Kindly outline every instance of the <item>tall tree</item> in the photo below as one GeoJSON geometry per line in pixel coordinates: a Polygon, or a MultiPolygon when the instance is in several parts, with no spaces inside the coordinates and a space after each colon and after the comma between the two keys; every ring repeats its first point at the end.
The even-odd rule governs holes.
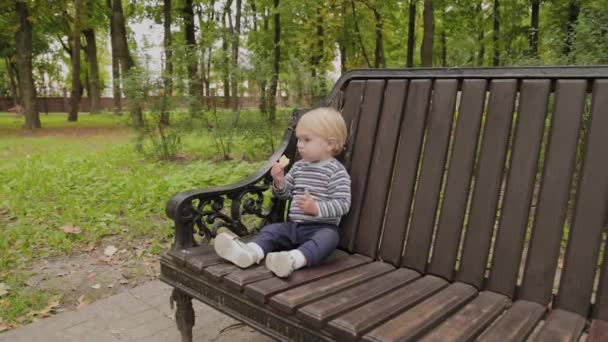
{"type": "Polygon", "coordinates": [[[360,45],[361,51],[367,65],[370,69],[372,65],[368,56],[362,36],[361,30],[359,26],[359,21],[357,17],[355,2],[354,0],[351,0],[351,5],[353,16],[354,25],[359,45],[360,45]]]}
{"type": "Polygon", "coordinates": [[[27,5],[24,1],[16,1],[15,6],[19,26],[15,35],[15,39],[17,50],[18,77],[21,96],[24,109],[25,121],[25,128],[29,130],[40,128],[41,126],[38,109],[36,103],[37,96],[32,71],[32,42],[33,38],[32,31],[32,25],[29,19],[30,15],[27,5]]]}
{"type": "Polygon", "coordinates": [[[484,65],[485,53],[485,25],[483,7],[483,0],[479,0],[476,7],[477,20],[478,32],[478,38],[477,45],[478,43],[477,61],[476,65],[480,66],[484,65]]]}
{"type": "Polygon", "coordinates": [[[433,0],[424,0],[423,25],[424,25],[422,46],[421,47],[421,63],[423,67],[431,67],[433,64],[433,56],[434,34],[434,9],[433,0]]]}
{"type": "Polygon", "coordinates": [[[571,63],[573,61],[570,55],[571,53],[574,41],[575,30],[579,15],[580,11],[580,5],[579,0],[569,0],[568,11],[568,19],[566,27],[566,35],[562,51],[562,56],[569,58],[571,63]]]}
{"type": "Polygon", "coordinates": [[[538,41],[539,33],[539,24],[540,0],[531,0],[531,16],[530,31],[529,48],[529,52],[530,56],[534,58],[538,58],[539,54],[539,39],[538,41]]]}
{"type": "Polygon", "coordinates": [[[81,97],[80,70],[81,31],[80,25],[81,17],[81,4],[80,0],[74,0],[75,13],[74,18],[73,25],[72,40],[73,44],[72,51],[72,85],[70,101],[70,109],[68,117],[68,121],[77,121],[78,119],[79,106],[81,97]]]}
{"type": "Polygon", "coordinates": [[[413,67],[413,61],[415,46],[415,32],[416,28],[415,24],[416,16],[416,2],[419,0],[409,0],[409,14],[408,27],[407,48],[406,67],[410,68],[413,67]]]}
{"type": "Polygon", "coordinates": [[[190,104],[189,109],[191,115],[195,115],[198,111],[198,107],[197,105],[200,101],[200,97],[198,83],[198,63],[194,19],[193,0],[185,0],[182,12],[183,12],[184,30],[187,52],[187,60],[188,86],[188,90],[190,98],[190,104]]]}
{"type": "Polygon", "coordinates": [[[324,42],[325,37],[323,23],[324,22],[321,4],[316,9],[315,22],[316,32],[315,37],[316,43],[313,47],[311,55],[311,74],[313,89],[312,94],[315,99],[325,94],[326,90],[325,83],[326,85],[325,73],[320,70],[323,57],[324,47],[325,43],[324,42]]]}
{"type": "Polygon", "coordinates": [[[494,0],[494,5],[493,28],[493,33],[492,37],[493,43],[493,53],[492,66],[499,66],[500,64],[500,23],[500,4],[499,0],[494,0]]]}
{"type": "Polygon", "coordinates": [[[232,37],[232,32],[227,23],[227,19],[231,21],[231,12],[230,8],[232,4],[232,0],[227,0],[223,10],[222,21],[222,75],[223,79],[224,101],[224,105],[227,106],[230,104],[230,71],[229,44],[230,37],[232,37]]]}
{"type": "Polygon", "coordinates": [[[232,110],[237,111],[239,107],[239,103],[238,88],[239,84],[238,61],[239,48],[241,28],[241,0],[236,0],[236,11],[234,27],[232,34],[232,55],[231,78],[232,110]]]}
{"type": "Polygon", "coordinates": [[[165,66],[163,75],[164,91],[164,95],[161,112],[161,123],[168,126],[170,123],[168,104],[168,100],[172,95],[172,88],[173,66],[172,58],[173,54],[172,49],[171,22],[171,9],[172,7],[171,0],[164,0],[163,13],[164,40],[165,66]]]}
{"type": "Polygon", "coordinates": [[[115,29],[116,24],[115,21],[112,0],[106,0],[109,22],[110,20],[110,33],[112,65],[112,78],[113,100],[113,110],[115,115],[121,115],[122,109],[121,97],[120,74],[120,68],[118,40],[118,36],[115,29]]]}
{"type": "Polygon", "coordinates": [[[86,44],[84,49],[89,66],[89,86],[90,112],[92,113],[99,113],[100,109],[100,88],[99,65],[97,57],[97,51],[95,30],[91,28],[87,28],[82,31],[86,40],[86,44]]]}
{"type": "Polygon", "coordinates": [[[271,122],[275,122],[276,118],[276,102],[278,83],[280,64],[281,53],[280,46],[281,37],[280,4],[279,0],[273,0],[273,21],[274,25],[273,44],[274,44],[273,51],[273,62],[272,73],[269,91],[269,106],[268,110],[269,114],[269,118],[271,122]]]}

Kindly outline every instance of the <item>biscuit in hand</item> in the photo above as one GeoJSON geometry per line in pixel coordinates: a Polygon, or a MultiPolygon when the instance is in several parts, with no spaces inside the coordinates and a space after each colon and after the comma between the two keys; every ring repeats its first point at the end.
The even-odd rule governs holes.
{"type": "Polygon", "coordinates": [[[289,165],[290,159],[283,155],[278,161],[282,168],[284,168],[289,165]]]}

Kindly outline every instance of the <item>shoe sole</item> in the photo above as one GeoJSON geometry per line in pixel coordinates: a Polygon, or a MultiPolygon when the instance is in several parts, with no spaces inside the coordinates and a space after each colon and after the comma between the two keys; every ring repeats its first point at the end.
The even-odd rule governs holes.
{"type": "Polygon", "coordinates": [[[253,257],[248,254],[247,252],[243,251],[241,246],[235,241],[235,237],[228,234],[219,234],[216,238],[214,244],[214,248],[217,254],[222,258],[229,261],[238,266],[242,268],[246,268],[250,266],[254,263],[253,257]]]}
{"type": "Polygon", "coordinates": [[[275,255],[268,255],[266,258],[266,267],[270,270],[277,276],[283,278],[288,277],[293,271],[289,265],[290,261],[289,255],[285,254],[277,254],[275,255]]]}

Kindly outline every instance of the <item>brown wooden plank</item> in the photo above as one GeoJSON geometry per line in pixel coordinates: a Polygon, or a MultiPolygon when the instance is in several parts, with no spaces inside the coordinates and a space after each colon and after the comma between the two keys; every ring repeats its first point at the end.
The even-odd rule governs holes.
{"type": "Polygon", "coordinates": [[[429,119],[427,124],[428,128],[418,185],[415,196],[414,205],[403,261],[404,266],[424,273],[427,265],[441,186],[454,112],[458,82],[454,80],[435,80],[431,109],[429,119]]]}
{"type": "Polygon", "coordinates": [[[585,318],[575,313],[559,309],[557,309],[552,311],[538,333],[534,337],[534,341],[543,342],[543,341],[550,342],[558,342],[577,341],[581,335],[585,326],[586,321],[585,318]]]}
{"type": "Polygon", "coordinates": [[[483,342],[524,341],[532,332],[536,326],[541,320],[545,312],[545,307],[535,302],[523,300],[518,300],[492,325],[476,340],[483,342]]]}
{"type": "Polygon", "coordinates": [[[274,277],[271,271],[267,269],[263,264],[252,266],[246,269],[238,269],[225,276],[223,280],[227,286],[237,291],[242,291],[244,286],[247,284],[262,280],[274,277]]]}
{"type": "Polygon", "coordinates": [[[213,251],[213,252],[206,254],[202,254],[191,257],[187,259],[185,265],[185,267],[198,273],[202,272],[204,268],[209,266],[219,264],[225,261],[220,257],[213,251]]]}
{"type": "Polygon", "coordinates": [[[266,303],[270,297],[280,292],[288,290],[297,286],[303,285],[321,278],[335,274],[363,264],[371,262],[370,258],[360,255],[348,255],[340,254],[334,258],[330,258],[323,263],[317,266],[309,268],[305,268],[295,271],[289,278],[285,279],[274,277],[264,280],[246,285],[244,293],[259,303],[266,303]]]}
{"type": "Polygon", "coordinates": [[[185,265],[186,261],[191,258],[196,257],[200,255],[214,253],[213,246],[208,244],[204,244],[192,248],[184,249],[170,249],[167,253],[173,260],[181,264],[181,265],[185,265]]]}
{"type": "Polygon", "coordinates": [[[378,126],[378,135],[374,146],[374,150],[369,173],[369,180],[373,180],[373,186],[368,187],[364,198],[363,207],[366,213],[359,219],[359,227],[366,227],[358,230],[355,242],[355,252],[375,258],[385,211],[385,206],[388,195],[388,187],[390,182],[394,157],[405,100],[407,93],[407,80],[393,80],[388,82],[385,93],[385,101],[378,126]]]}
{"type": "Polygon", "coordinates": [[[393,266],[387,263],[379,262],[373,262],[341,272],[295,288],[287,291],[282,292],[274,296],[270,300],[270,305],[282,311],[289,313],[293,313],[296,308],[305,304],[339,291],[393,270],[393,266]]]}
{"type": "Polygon", "coordinates": [[[239,267],[235,265],[228,262],[224,262],[219,264],[210,266],[203,269],[203,274],[207,276],[216,281],[221,281],[223,277],[227,275],[240,269],[239,267]]]}
{"type": "Polygon", "coordinates": [[[603,320],[594,319],[596,320],[592,320],[587,337],[587,342],[599,342],[608,341],[608,321],[603,320]]]}
{"type": "Polygon", "coordinates": [[[550,80],[523,80],[521,86],[517,119],[510,166],[497,236],[489,282],[486,286],[486,290],[498,292],[513,298],[518,275],[534,187],[539,155],[542,139],[550,87],[550,80]]]}
{"type": "MultiPolygon", "coordinates": [[[[604,252],[603,257],[599,282],[596,294],[594,306],[593,307],[592,318],[597,319],[604,321],[608,321],[608,253],[604,252]]],[[[605,252],[608,245],[608,240],[607,238],[604,244],[603,249],[605,252]]]]}
{"type": "Polygon", "coordinates": [[[331,320],[327,325],[328,330],[340,340],[352,340],[361,337],[361,335],[390,318],[410,308],[436,293],[446,286],[447,282],[440,278],[433,276],[426,276],[406,286],[400,288],[343,315],[339,316],[335,319],[331,320]]]}
{"type": "Polygon", "coordinates": [[[453,279],[456,259],[465,212],[475,155],[481,123],[481,115],[484,108],[487,80],[463,80],[462,91],[451,158],[449,164],[449,168],[443,202],[438,225],[436,241],[434,246],[432,259],[429,269],[429,273],[437,275],[449,280],[453,279]]]}
{"type": "Polygon", "coordinates": [[[511,124],[517,83],[515,80],[493,80],[490,89],[491,93],[488,105],[479,162],[477,166],[476,181],[472,201],[470,215],[463,247],[461,263],[457,279],[481,289],[488,258],[490,244],[493,231],[506,152],[506,148],[511,124]]]}
{"type": "Polygon", "coordinates": [[[485,328],[491,324],[510,303],[509,298],[501,294],[485,291],[477,297],[463,308],[438,326],[438,327],[420,339],[420,341],[435,341],[439,342],[448,341],[471,341],[479,335],[485,328]]]}
{"type": "Polygon", "coordinates": [[[405,285],[420,277],[416,271],[400,268],[397,270],[387,273],[363,283],[332,295],[324,299],[304,306],[298,309],[297,316],[304,321],[318,328],[324,326],[326,322],[340,314],[379,297],[387,293],[405,285]]]}
{"type": "Polygon", "coordinates": [[[473,287],[467,284],[461,283],[454,283],[446,288],[413,308],[406,311],[383,324],[363,336],[363,341],[408,341],[417,339],[471,300],[477,295],[477,290],[473,287]]]}
{"type": "Polygon", "coordinates": [[[424,133],[424,127],[432,82],[428,80],[415,80],[410,83],[404,116],[400,130],[400,136],[391,185],[387,205],[383,236],[381,240],[380,258],[397,266],[401,264],[401,258],[406,232],[413,192],[415,183],[419,157],[424,133]]]}
{"type": "Polygon", "coordinates": [[[368,181],[369,167],[376,136],[376,130],[384,97],[383,96],[385,85],[384,80],[370,80],[366,82],[360,118],[358,125],[355,144],[350,167],[351,185],[352,198],[349,213],[343,217],[341,224],[342,228],[342,233],[340,244],[345,247],[347,251],[353,251],[355,240],[359,226],[359,220],[362,210],[368,181]]]}
{"type": "Polygon", "coordinates": [[[584,102],[586,82],[579,80],[558,80],[556,88],[551,128],[542,177],[542,184],[526,261],[523,280],[519,294],[519,298],[538,302],[542,304],[548,304],[551,300],[554,276],[557,264],[570,187],[576,152],[576,147],[584,102]]]}
{"type": "Polygon", "coordinates": [[[606,146],[608,146],[608,80],[599,80],[594,83],[590,122],[584,156],[576,204],[573,217],[561,280],[555,307],[574,312],[586,317],[589,311],[598,258],[607,211],[608,201],[608,158],[606,158],[606,146]]]}

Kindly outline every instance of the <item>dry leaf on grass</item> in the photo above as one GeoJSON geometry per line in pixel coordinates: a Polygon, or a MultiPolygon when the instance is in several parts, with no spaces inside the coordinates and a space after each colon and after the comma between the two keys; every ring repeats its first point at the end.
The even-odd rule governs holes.
{"type": "Polygon", "coordinates": [[[105,255],[110,257],[114,255],[117,251],[117,248],[114,246],[109,246],[105,248],[104,253],[105,255]]]}
{"type": "Polygon", "coordinates": [[[110,257],[101,257],[96,260],[96,264],[101,265],[112,265],[112,258],[110,257]]]}
{"type": "Polygon", "coordinates": [[[96,284],[92,286],[91,287],[91,288],[96,289],[100,289],[101,287],[101,285],[100,284],[96,284]]]}
{"type": "Polygon", "coordinates": [[[8,294],[9,293],[11,289],[10,288],[7,284],[3,283],[0,283],[0,298],[8,294]]]}
{"type": "Polygon", "coordinates": [[[69,234],[79,234],[83,231],[82,230],[80,227],[69,224],[65,225],[60,228],[64,233],[69,234]]]}
{"type": "Polygon", "coordinates": [[[78,310],[82,308],[87,306],[89,303],[90,302],[86,300],[85,295],[81,295],[78,299],[78,304],[76,308],[78,310]]]}
{"type": "Polygon", "coordinates": [[[60,297],[53,297],[49,302],[43,309],[29,313],[27,317],[36,317],[41,318],[48,317],[54,313],[55,313],[57,308],[61,305],[59,298],[60,297]]]}

